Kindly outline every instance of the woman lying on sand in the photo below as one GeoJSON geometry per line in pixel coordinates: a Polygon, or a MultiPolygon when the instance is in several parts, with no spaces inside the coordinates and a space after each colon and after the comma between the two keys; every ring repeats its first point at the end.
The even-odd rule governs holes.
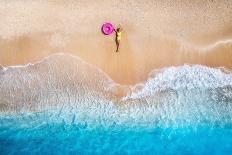
{"type": "Polygon", "coordinates": [[[122,28],[118,26],[119,27],[115,30],[114,28],[114,30],[116,33],[116,38],[115,38],[117,49],[116,47],[116,52],[120,51],[119,50],[119,47],[121,38],[122,28]]]}

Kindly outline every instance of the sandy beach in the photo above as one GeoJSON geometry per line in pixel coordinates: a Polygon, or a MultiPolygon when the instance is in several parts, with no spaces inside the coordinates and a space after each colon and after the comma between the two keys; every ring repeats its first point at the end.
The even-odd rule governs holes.
{"type": "Polygon", "coordinates": [[[195,1],[188,0],[184,2],[180,0],[176,1],[155,1],[147,0],[141,1],[137,0],[133,1],[96,0],[91,2],[83,0],[73,1],[45,1],[33,2],[16,0],[18,1],[0,1],[0,64],[4,66],[33,63],[42,59],[47,56],[57,52],[70,53],[79,57],[85,61],[96,66],[105,72],[116,82],[122,84],[134,84],[146,80],[150,72],[155,69],[186,64],[200,64],[212,67],[221,67],[232,68],[232,1],[221,0],[215,1],[212,0],[204,1],[199,0],[195,1]],[[103,35],[100,30],[101,26],[106,21],[112,22],[116,27],[119,23],[123,28],[121,45],[119,53],[115,53],[115,48],[114,35],[108,36],[103,35]]]}

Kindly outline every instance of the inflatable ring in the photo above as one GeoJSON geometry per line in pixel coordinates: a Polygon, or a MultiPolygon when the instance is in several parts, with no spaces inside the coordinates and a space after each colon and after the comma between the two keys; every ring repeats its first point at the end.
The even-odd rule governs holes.
{"type": "Polygon", "coordinates": [[[114,28],[112,24],[110,23],[105,23],[103,24],[101,29],[103,34],[108,35],[112,34],[114,32],[114,28]]]}

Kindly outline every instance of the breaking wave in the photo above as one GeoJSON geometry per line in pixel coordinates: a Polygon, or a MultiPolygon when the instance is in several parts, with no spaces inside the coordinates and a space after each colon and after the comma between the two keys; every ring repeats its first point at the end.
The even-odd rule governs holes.
{"type": "Polygon", "coordinates": [[[160,127],[191,125],[193,124],[198,125],[209,123],[213,125],[224,125],[232,123],[232,73],[222,68],[211,68],[199,65],[187,65],[176,67],[172,67],[152,71],[147,80],[143,83],[132,86],[123,86],[114,82],[112,79],[99,69],[84,62],[80,59],[71,55],[65,54],[54,54],[35,64],[30,64],[26,66],[5,67],[0,70],[0,98],[1,124],[15,124],[42,123],[46,120],[47,122],[73,124],[82,124],[91,127],[100,125],[105,127],[118,125],[132,128],[137,127],[160,127]],[[123,92],[125,95],[121,97],[116,96],[117,91],[123,92]]]}

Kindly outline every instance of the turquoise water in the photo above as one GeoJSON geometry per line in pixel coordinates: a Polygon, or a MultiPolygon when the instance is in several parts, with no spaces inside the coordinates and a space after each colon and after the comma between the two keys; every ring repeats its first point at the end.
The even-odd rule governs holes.
{"type": "Polygon", "coordinates": [[[89,128],[87,124],[77,125],[68,124],[45,123],[39,122],[31,125],[27,124],[9,123],[5,125],[1,124],[0,131],[0,150],[1,154],[212,154],[210,155],[219,154],[232,154],[232,126],[230,125],[218,126],[207,124],[195,126],[171,127],[165,128],[160,127],[148,128],[144,127],[136,128],[130,128],[117,125],[109,127],[101,127],[89,128]]]}
{"type": "Polygon", "coordinates": [[[188,65],[165,68],[161,70],[152,72],[147,80],[142,83],[131,86],[120,86],[112,81],[107,75],[97,68],[88,64],[73,56],[59,54],[48,57],[36,64],[18,67],[10,67],[0,70],[0,154],[91,154],[114,155],[133,154],[183,155],[217,155],[232,154],[232,73],[227,73],[222,69],[196,65],[188,65]],[[117,99],[113,95],[119,91],[125,90],[125,96],[117,99]]]}

